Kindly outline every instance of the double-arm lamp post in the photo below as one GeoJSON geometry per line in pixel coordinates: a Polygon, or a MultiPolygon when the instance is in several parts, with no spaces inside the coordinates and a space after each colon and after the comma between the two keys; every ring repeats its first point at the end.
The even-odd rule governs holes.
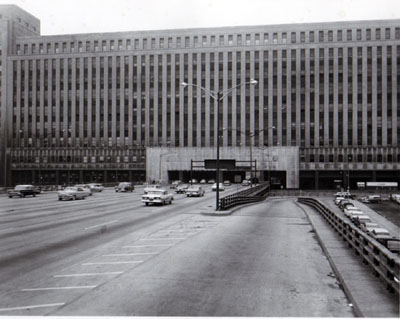
{"type": "Polygon", "coordinates": [[[220,182],[219,178],[220,172],[219,164],[220,156],[220,115],[219,108],[220,102],[234,90],[240,86],[249,84],[252,85],[257,85],[259,81],[250,78],[250,81],[241,83],[231,88],[224,91],[215,91],[207,89],[201,86],[195,84],[191,84],[184,82],[180,83],[182,87],[185,88],[189,86],[197,87],[205,92],[213,99],[217,102],[217,142],[216,149],[217,147],[216,153],[217,151],[216,158],[216,210],[219,210],[219,190],[220,182]]]}

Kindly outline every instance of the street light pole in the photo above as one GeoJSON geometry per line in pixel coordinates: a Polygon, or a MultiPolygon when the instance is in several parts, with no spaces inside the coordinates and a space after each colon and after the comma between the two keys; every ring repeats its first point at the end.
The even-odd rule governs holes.
{"type": "Polygon", "coordinates": [[[190,86],[196,87],[200,89],[209,94],[210,97],[214,99],[217,103],[217,138],[216,171],[216,210],[219,210],[219,192],[220,188],[219,187],[220,163],[220,115],[219,108],[220,102],[234,90],[240,86],[247,84],[255,85],[259,82],[251,78],[249,82],[243,82],[225,91],[220,91],[216,92],[195,84],[189,84],[185,82],[182,82],[181,85],[184,88],[190,86]]]}

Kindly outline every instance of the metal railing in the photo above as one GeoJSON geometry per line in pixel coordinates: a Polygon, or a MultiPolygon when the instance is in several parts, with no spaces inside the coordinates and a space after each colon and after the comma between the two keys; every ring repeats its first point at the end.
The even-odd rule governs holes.
{"type": "Polygon", "coordinates": [[[220,210],[225,210],[232,207],[240,205],[245,204],[256,202],[264,200],[268,197],[269,188],[269,183],[268,182],[261,184],[254,187],[250,188],[244,190],[224,197],[219,199],[219,206],[220,210]]]}
{"type": "Polygon", "coordinates": [[[347,242],[349,247],[354,249],[356,254],[362,258],[362,262],[372,267],[374,275],[379,278],[385,283],[387,288],[390,292],[399,294],[399,290],[400,284],[399,280],[400,266],[400,257],[390,251],[385,247],[374,239],[353,225],[343,217],[335,213],[325,206],[319,201],[313,198],[299,197],[298,202],[308,205],[316,209],[334,229],[343,240],[347,242]]]}

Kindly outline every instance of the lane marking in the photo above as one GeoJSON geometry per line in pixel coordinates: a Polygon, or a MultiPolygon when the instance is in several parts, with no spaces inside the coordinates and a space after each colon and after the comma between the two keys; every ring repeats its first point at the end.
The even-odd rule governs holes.
{"type": "Polygon", "coordinates": [[[174,244],[160,244],[158,245],[134,245],[122,246],[122,248],[135,248],[152,247],[171,247],[176,245],[174,244]]]}
{"type": "Polygon", "coordinates": [[[72,286],[68,287],[54,287],[38,288],[34,288],[22,289],[19,291],[24,291],[26,292],[33,291],[37,291],[54,290],[62,290],[79,289],[92,289],[96,287],[97,286],[72,286]]]}
{"type": "Polygon", "coordinates": [[[104,265],[111,264],[109,265],[114,264],[130,264],[137,263],[141,263],[144,261],[127,261],[123,262],[98,262],[86,263],[82,264],[83,266],[90,265],[104,265]]]}
{"type": "Polygon", "coordinates": [[[88,276],[92,276],[109,275],[116,275],[124,273],[122,272],[107,272],[103,273],[88,273],[74,274],[56,275],[52,276],[58,278],[65,277],[75,277],[88,276]]]}
{"type": "Polygon", "coordinates": [[[125,253],[119,254],[113,254],[101,255],[104,257],[109,257],[126,256],[132,256],[147,255],[151,255],[160,254],[157,252],[150,252],[148,253],[127,253],[123,254],[125,253]]]}
{"type": "Polygon", "coordinates": [[[105,223],[92,226],[91,226],[84,228],[86,230],[99,227],[111,224],[119,221],[120,220],[116,220],[109,222],[105,223]]]}
{"type": "Polygon", "coordinates": [[[40,308],[47,307],[51,307],[62,306],[66,304],[64,303],[54,303],[52,304],[32,305],[28,306],[15,307],[9,308],[0,308],[0,310],[1,312],[8,311],[25,310],[28,309],[40,308]]]}
{"type": "Polygon", "coordinates": [[[144,241],[160,240],[183,240],[188,238],[178,238],[166,237],[164,238],[144,238],[139,240],[144,241]]]}
{"type": "Polygon", "coordinates": [[[11,228],[1,229],[0,232],[3,232],[15,229],[17,228],[13,227],[11,228]]]}

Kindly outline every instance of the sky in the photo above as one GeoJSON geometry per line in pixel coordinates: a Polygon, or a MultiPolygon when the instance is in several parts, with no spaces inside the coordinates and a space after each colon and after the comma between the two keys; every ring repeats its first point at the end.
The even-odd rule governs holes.
{"type": "Polygon", "coordinates": [[[41,35],[48,35],[113,32],[191,28],[201,28],[227,26],[258,25],[317,22],[366,20],[389,19],[400,19],[400,0],[0,0],[0,4],[15,4],[36,17],[41,21],[41,35]]]}

